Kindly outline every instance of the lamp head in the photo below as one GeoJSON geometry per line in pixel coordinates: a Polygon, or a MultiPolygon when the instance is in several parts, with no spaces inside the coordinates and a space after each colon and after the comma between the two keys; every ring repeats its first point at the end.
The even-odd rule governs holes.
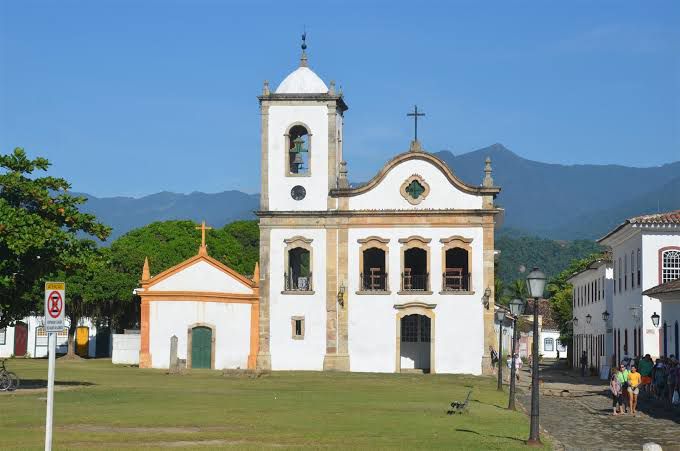
{"type": "Polygon", "coordinates": [[[655,327],[659,327],[660,321],[660,315],[658,315],[655,311],[651,316],[652,322],[654,326],[655,327]]]}
{"type": "Polygon", "coordinates": [[[498,321],[501,325],[502,324],[505,318],[505,313],[504,311],[499,309],[495,313],[497,323],[498,321]]]}
{"type": "Polygon", "coordinates": [[[589,324],[591,323],[592,317],[589,313],[587,316],[586,314],[586,323],[589,324]]]}
{"type": "Polygon", "coordinates": [[[609,318],[610,315],[608,311],[605,310],[602,314],[602,317],[603,321],[607,322],[609,318]]]}
{"type": "Polygon", "coordinates": [[[578,326],[578,318],[574,317],[572,321],[572,322],[575,328],[576,327],[578,326]]]}
{"type": "Polygon", "coordinates": [[[522,312],[524,306],[524,302],[522,299],[514,298],[516,299],[511,300],[509,305],[512,315],[516,317],[519,316],[522,312]]]}
{"type": "Polygon", "coordinates": [[[546,283],[546,277],[544,273],[538,268],[534,267],[532,271],[528,274],[527,279],[527,288],[529,293],[532,298],[540,298],[543,296],[544,290],[546,283]]]}

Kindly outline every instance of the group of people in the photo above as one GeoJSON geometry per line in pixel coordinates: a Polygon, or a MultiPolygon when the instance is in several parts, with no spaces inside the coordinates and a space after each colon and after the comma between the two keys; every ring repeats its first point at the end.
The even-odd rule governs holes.
{"type": "Polygon", "coordinates": [[[625,358],[616,368],[612,368],[610,376],[610,389],[613,399],[613,415],[619,415],[629,412],[635,416],[637,412],[638,397],[641,391],[649,396],[664,400],[670,405],[680,405],[680,362],[672,355],[668,358],[658,358],[655,363],[648,353],[644,357],[635,359],[625,358]]]}
{"type": "MultiPolygon", "coordinates": [[[[494,369],[501,364],[499,355],[497,351],[490,345],[489,349],[492,366],[494,369]]],[[[522,368],[523,364],[522,360],[519,355],[515,352],[515,376],[517,381],[521,380],[520,379],[520,369],[522,368]]],[[[509,383],[510,379],[510,372],[512,368],[512,355],[508,353],[506,360],[506,366],[509,371],[505,378],[509,383]]]]}

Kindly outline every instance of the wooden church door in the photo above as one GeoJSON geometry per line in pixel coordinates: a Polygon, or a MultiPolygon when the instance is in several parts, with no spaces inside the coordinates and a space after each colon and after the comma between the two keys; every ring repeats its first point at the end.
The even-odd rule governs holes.
{"type": "Polygon", "coordinates": [[[211,368],[212,335],[212,330],[207,327],[196,327],[192,329],[191,364],[191,368],[211,368]]]}

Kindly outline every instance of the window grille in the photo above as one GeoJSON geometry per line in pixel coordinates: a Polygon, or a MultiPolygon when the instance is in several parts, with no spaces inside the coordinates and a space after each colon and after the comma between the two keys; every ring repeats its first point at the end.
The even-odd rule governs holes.
{"type": "Polygon", "coordinates": [[[680,250],[667,250],[662,252],[662,266],[661,283],[672,281],[680,278],[680,250]]]}
{"type": "Polygon", "coordinates": [[[554,339],[552,338],[545,338],[544,341],[544,351],[549,352],[555,351],[554,350],[554,339]]]}

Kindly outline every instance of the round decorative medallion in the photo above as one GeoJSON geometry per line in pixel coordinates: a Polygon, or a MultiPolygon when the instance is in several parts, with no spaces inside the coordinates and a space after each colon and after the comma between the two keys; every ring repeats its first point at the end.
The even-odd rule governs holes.
{"type": "Polygon", "coordinates": [[[421,176],[417,174],[413,174],[412,176],[405,180],[400,189],[401,194],[410,204],[415,205],[419,204],[424,199],[427,197],[430,191],[430,187],[421,176]]]}
{"type": "Polygon", "coordinates": [[[306,191],[304,187],[299,185],[295,185],[291,190],[291,197],[295,200],[299,200],[297,201],[304,199],[306,195],[306,191]]]}

